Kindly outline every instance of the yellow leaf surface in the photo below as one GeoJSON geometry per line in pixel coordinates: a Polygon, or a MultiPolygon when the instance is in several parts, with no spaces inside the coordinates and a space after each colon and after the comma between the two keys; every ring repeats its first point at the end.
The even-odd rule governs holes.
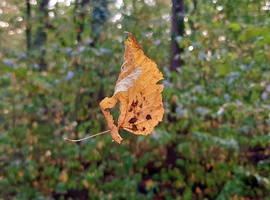
{"type": "Polygon", "coordinates": [[[146,56],[137,42],[133,35],[130,33],[125,45],[124,64],[122,65],[118,80],[117,80],[113,96],[109,98],[107,97],[100,102],[100,106],[108,124],[113,140],[121,144],[122,139],[118,132],[120,128],[122,128],[134,134],[146,135],[151,133],[157,124],[162,121],[164,111],[161,92],[163,91],[163,85],[156,83],[164,78],[154,62],[146,56]],[[109,109],[111,109],[119,102],[120,104],[120,113],[117,126],[114,123],[113,117],[110,113],[109,109]]]}

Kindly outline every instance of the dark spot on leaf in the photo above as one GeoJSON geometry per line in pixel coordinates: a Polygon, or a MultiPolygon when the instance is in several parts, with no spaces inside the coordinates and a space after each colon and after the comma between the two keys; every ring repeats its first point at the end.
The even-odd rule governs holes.
{"type": "Polygon", "coordinates": [[[137,131],[138,129],[136,125],[133,125],[132,128],[133,131],[137,131]]]}
{"type": "Polygon", "coordinates": [[[132,124],[136,122],[138,120],[136,119],[138,118],[134,117],[130,119],[129,122],[130,123],[132,124]]]}
{"type": "Polygon", "coordinates": [[[146,131],[144,130],[147,128],[143,127],[142,131],[146,131]]]}
{"type": "Polygon", "coordinates": [[[141,109],[143,105],[141,104],[139,106],[141,109]]]}
{"type": "Polygon", "coordinates": [[[133,101],[131,105],[132,107],[136,107],[138,103],[138,100],[134,101],[133,101]]]}
{"type": "Polygon", "coordinates": [[[146,115],[146,120],[148,120],[152,119],[151,115],[147,114],[149,115],[146,115]]]}
{"type": "Polygon", "coordinates": [[[130,109],[127,111],[130,112],[136,107],[137,107],[138,103],[138,100],[134,101],[134,99],[131,104],[130,109]]]}
{"type": "Polygon", "coordinates": [[[143,98],[144,102],[146,98],[144,96],[143,98]]]}

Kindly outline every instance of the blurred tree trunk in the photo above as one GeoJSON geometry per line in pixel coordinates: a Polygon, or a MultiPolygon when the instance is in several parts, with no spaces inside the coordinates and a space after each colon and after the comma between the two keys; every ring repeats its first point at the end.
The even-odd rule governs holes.
{"type": "Polygon", "coordinates": [[[95,46],[96,43],[100,37],[101,32],[103,28],[109,17],[108,4],[108,0],[92,0],[94,8],[92,14],[92,19],[91,26],[93,38],[92,46],[95,46]]]}
{"type": "Polygon", "coordinates": [[[76,18],[77,14],[78,13],[76,13],[79,6],[79,4],[78,0],[76,0],[75,3],[75,18],[74,16],[75,22],[78,21],[77,24],[78,26],[77,31],[77,35],[76,39],[79,44],[82,40],[82,34],[84,30],[85,25],[85,21],[87,14],[87,9],[85,9],[85,7],[88,3],[89,5],[89,0],[82,0],[82,2],[80,4],[80,10],[78,11],[79,13],[79,18],[76,18]]]}
{"type": "Polygon", "coordinates": [[[26,27],[26,38],[27,48],[27,52],[29,52],[31,48],[31,25],[30,21],[31,17],[31,7],[30,0],[26,0],[26,8],[27,6],[26,13],[27,24],[26,27]]]}
{"type": "Polygon", "coordinates": [[[171,36],[171,52],[170,67],[171,71],[176,71],[177,69],[178,68],[182,66],[184,62],[183,61],[180,57],[181,53],[183,52],[183,48],[180,48],[177,41],[177,38],[179,38],[183,37],[184,33],[184,0],[172,0],[172,17],[171,36]]]}
{"type": "Polygon", "coordinates": [[[86,20],[88,13],[87,9],[85,7],[86,5],[90,5],[93,9],[92,14],[92,19],[90,24],[87,24],[90,26],[92,34],[93,42],[92,40],[91,46],[95,46],[96,43],[100,37],[100,34],[104,26],[104,25],[107,21],[109,16],[108,5],[108,0],[82,0],[80,3],[79,0],[75,0],[75,6],[74,11],[75,9],[74,16],[74,21],[77,25],[77,42],[81,42],[82,40],[82,35],[86,25],[86,20]],[[76,14],[79,13],[79,15],[76,14]]]}
{"type": "Polygon", "coordinates": [[[48,23],[48,6],[49,0],[42,0],[38,11],[39,25],[38,29],[37,27],[37,32],[36,32],[33,46],[38,53],[37,59],[38,57],[39,70],[41,71],[46,70],[47,66],[45,59],[46,51],[45,47],[44,46],[46,42],[47,38],[46,30],[48,23]]]}

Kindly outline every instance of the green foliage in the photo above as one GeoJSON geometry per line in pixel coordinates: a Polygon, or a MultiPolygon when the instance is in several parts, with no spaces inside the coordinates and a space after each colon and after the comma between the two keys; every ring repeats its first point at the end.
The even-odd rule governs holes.
{"type": "Polygon", "coordinates": [[[122,4],[118,1],[105,1],[105,5],[92,1],[84,6],[71,3],[70,7],[61,2],[48,10],[50,17],[45,17],[38,5],[31,4],[31,15],[29,19],[23,17],[23,21],[18,17],[26,16],[26,9],[24,3],[6,0],[7,6],[0,7],[9,25],[1,29],[0,74],[0,199],[137,199],[266,199],[270,198],[270,157],[269,140],[270,124],[269,113],[270,97],[269,6],[269,1],[236,1],[232,0],[220,1],[186,1],[185,26],[185,37],[179,37],[179,45],[185,49],[181,56],[185,63],[177,72],[169,72],[170,18],[170,1],[126,1],[122,4]],[[118,72],[123,60],[125,31],[130,31],[135,35],[147,55],[156,62],[165,75],[163,96],[165,108],[164,120],[150,136],[137,136],[121,130],[124,140],[121,145],[113,143],[109,134],[76,144],[66,143],[63,138],[79,138],[106,130],[106,123],[99,107],[100,99],[112,95],[118,72]],[[26,49],[25,32],[26,25],[31,26],[32,36],[32,49],[26,49]],[[33,42],[42,36],[45,43],[33,42]],[[98,5],[101,9],[91,9],[98,5]]]}

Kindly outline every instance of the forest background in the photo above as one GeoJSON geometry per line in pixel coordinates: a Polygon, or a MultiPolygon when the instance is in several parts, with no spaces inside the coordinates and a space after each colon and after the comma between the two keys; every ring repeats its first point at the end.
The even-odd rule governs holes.
{"type": "Polygon", "coordinates": [[[0,199],[182,199],[270,199],[270,33],[270,0],[175,0],[171,1],[165,0],[73,0],[1,0],[0,5],[0,185],[0,199]],[[120,133],[124,139],[121,145],[113,142],[109,134],[76,144],[67,143],[63,138],[81,138],[107,129],[106,121],[99,107],[99,103],[104,97],[112,95],[120,67],[123,63],[124,43],[127,37],[124,31],[133,33],[147,56],[154,60],[164,75],[164,85],[163,100],[165,108],[164,120],[150,136],[138,136],[124,131],[120,133]]]}

